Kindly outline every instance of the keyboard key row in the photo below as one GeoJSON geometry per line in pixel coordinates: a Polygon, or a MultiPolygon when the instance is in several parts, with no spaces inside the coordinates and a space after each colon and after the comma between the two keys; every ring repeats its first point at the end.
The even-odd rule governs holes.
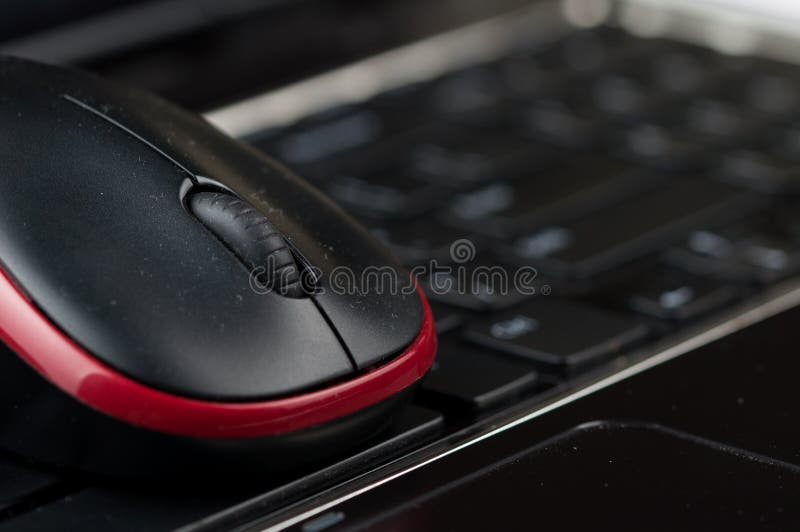
{"type": "Polygon", "coordinates": [[[452,224],[496,237],[509,237],[539,222],[553,222],[578,214],[584,215],[652,182],[652,178],[635,174],[631,166],[598,154],[579,157],[566,165],[538,174],[532,174],[523,179],[508,181],[497,181],[454,198],[446,215],[452,224]]]}
{"type": "Polygon", "coordinates": [[[675,180],[662,182],[601,211],[565,224],[536,230],[517,237],[505,251],[507,256],[513,263],[531,265],[550,275],[565,277],[581,278],[593,275],[655,251],[698,226],[711,221],[722,222],[739,218],[759,205],[762,201],[758,197],[725,185],[699,180],[675,180]]]}
{"type": "Polygon", "coordinates": [[[714,228],[699,229],[690,233],[683,243],[669,250],[667,257],[672,263],[699,274],[742,282],[773,283],[800,271],[800,222],[791,208],[787,210],[763,214],[736,224],[714,228]]]}

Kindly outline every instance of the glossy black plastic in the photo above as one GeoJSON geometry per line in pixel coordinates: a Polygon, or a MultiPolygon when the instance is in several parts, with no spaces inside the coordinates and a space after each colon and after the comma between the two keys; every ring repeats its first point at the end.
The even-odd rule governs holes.
{"type": "Polygon", "coordinates": [[[437,528],[482,529],[525,530],[540,527],[570,530],[598,529],[649,530],[796,530],[800,525],[797,504],[800,490],[800,435],[796,422],[800,409],[796,394],[799,360],[796,354],[800,308],[795,308],[574,401],[471,445],[330,509],[348,516],[337,529],[369,530],[437,528]]]}

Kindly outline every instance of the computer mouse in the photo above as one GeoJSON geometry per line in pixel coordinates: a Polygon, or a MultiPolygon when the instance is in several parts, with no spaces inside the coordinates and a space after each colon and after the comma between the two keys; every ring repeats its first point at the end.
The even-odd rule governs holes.
{"type": "Polygon", "coordinates": [[[261,152],[220,132],[200,117],[155,96],[78,71],[7,57],[0,59],[0,385],[0,448],[49,464],[109,475],[246,473],[283,471],[357,448],[384,429],[432,364],[437,344],[430,309],[411,276],[369,233],[322,193],[261,152]]]}

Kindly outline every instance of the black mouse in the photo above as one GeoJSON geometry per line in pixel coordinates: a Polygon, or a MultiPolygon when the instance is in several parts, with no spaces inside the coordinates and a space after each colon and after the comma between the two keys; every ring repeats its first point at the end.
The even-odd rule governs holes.
{"type": "Polygon", "coordinates": [[[155,96],[84,73],[12,58],[0,58],[0,219],[0,403],[0,447],[49,464],[112,475],[175,471],[209,473],[276,471],[310,463],[353,448],[378,434],[428,370],[435,355],[436,341],[430,309],[408,273],[368,232],[315,188],[257,150],[227,136],[200,118],[155,96]]]}

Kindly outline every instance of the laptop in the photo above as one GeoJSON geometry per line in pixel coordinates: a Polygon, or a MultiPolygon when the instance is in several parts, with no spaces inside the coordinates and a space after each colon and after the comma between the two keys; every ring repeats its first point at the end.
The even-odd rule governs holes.
{"type": "Polygon", "coordinates": [[[434,365],[412,401],[385,431],[350,445],[348,452],[276,477],[202,482],[130,482],[63,471],[0,451],[0,530],[471,530],[592,529],[671,530],[792,530],[800,527],[800,411],[796,387],[800,278],[800,32],[800,5],[790,0],[547,0],[453,1],[239,0],[222,3],[198,0],[86,2],[70,5],[28,0],[0,7],[0,52],[83,68],[160,94],[204,115],[210,123],[285,163],[334,199],[385,243],[415,273],[432,304],[440,346],[434,365]]]}

